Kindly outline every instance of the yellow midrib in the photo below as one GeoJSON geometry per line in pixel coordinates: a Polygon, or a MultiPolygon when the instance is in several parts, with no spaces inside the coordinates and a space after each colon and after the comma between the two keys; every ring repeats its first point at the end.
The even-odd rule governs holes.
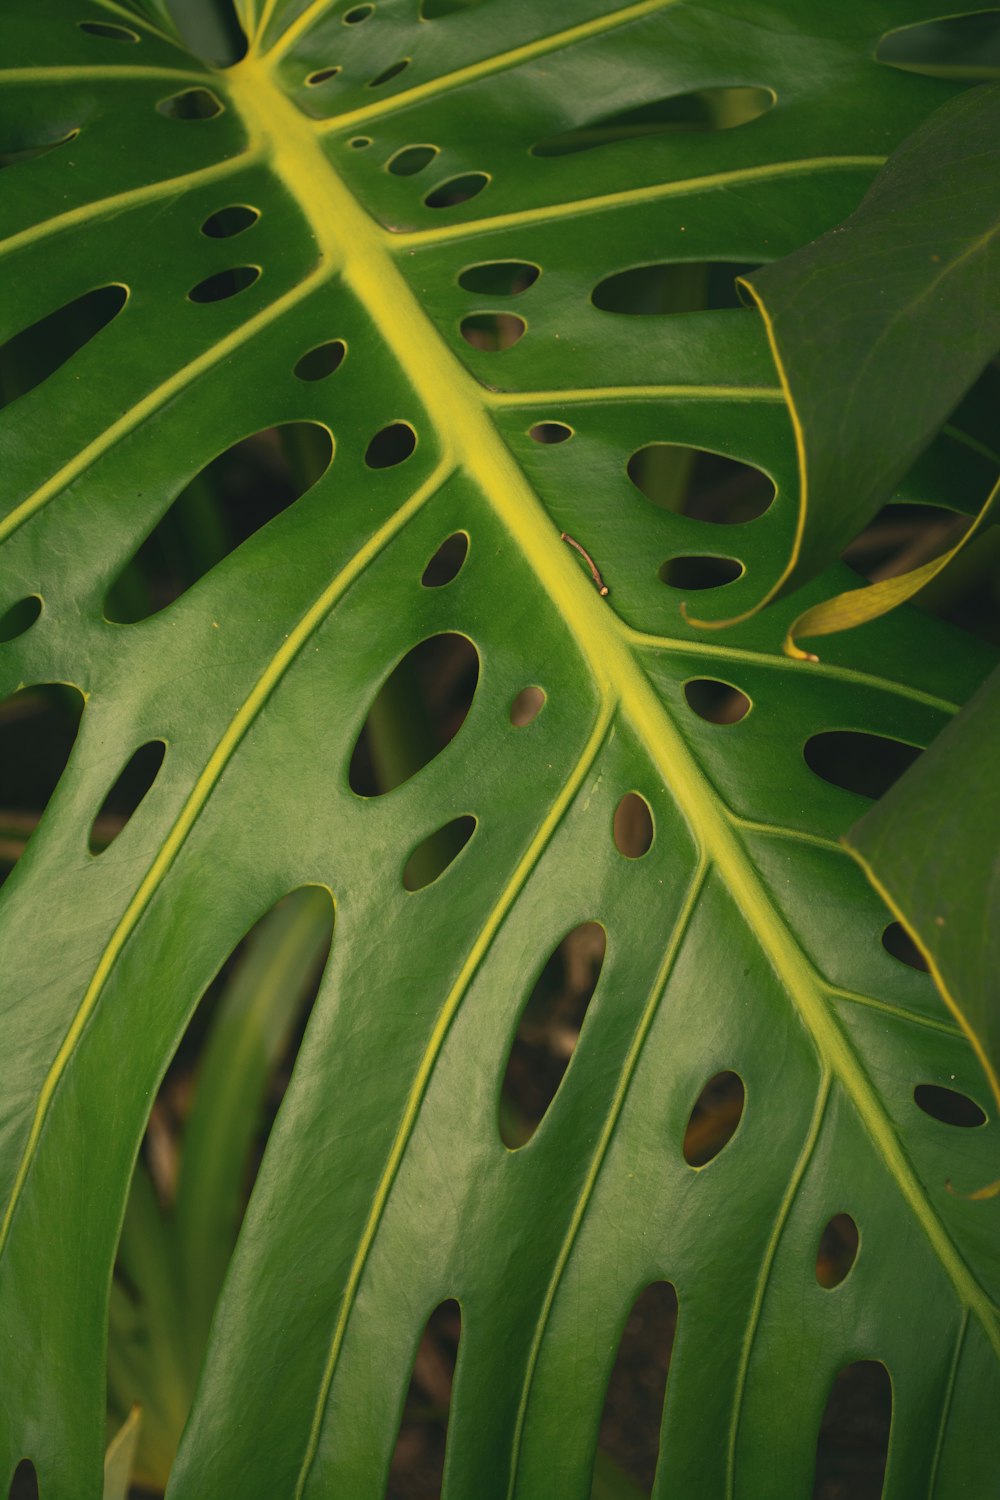
{"type": "MultiPolygon", "coordinates": [[[[570,625],[604,698],[612,697],[631,723],[707,857],[715,864],[811,1035],[824,1065],[844,1088],[951,1279],[961,1302],[975,1312],[999,1357],[1000,1337],[990,1303],[927,1201],[887,1115],[853,1051],[833,1017],[824,987],[776,909],[712,789],[631,651],[626,630],[582,574],[488,415],[488,397],[446,344],[408,286],[391,255],[393,237],[374,222],[342,182],[325,155],[313,126],[281,92],[264,64],[250,56],[227,74],[233,101],[256,138],[262,139],[274,170],[310,224],[322,257],[340,265],[341,278],[368,312],[432,422],[448,461],[464,469],[504,524],[544,591],[570,625]]],[[[296,1493],[301,1495],[320,1432],[317,1425],[296,1493]]]]}

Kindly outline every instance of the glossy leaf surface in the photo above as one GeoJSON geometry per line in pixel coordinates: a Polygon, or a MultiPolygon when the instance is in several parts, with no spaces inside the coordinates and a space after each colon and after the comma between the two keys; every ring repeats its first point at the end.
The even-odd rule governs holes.
{"type": "MultiPolygon", "coordinates": [[[[923,746],[988,673],[992,655],[936,621],[896,615],[834,643],[821,664],[802,666],[780,652],[792,601],[706,644],[659,575],[673,559],[734,558],[741,571],[713,608],[738,613],[781,568],[795,524],[795,445],[758,316],[711,302],[711,276],[677,281],[647,317],[595,307],[592,289],[638,264],[758,264],[807,242],[854,209],[883,156],[958,85],[878,66],[872,52],[899,5],[577,3],[558,11],[510,0],[464,8],[384,0],[359,24],[331,3],[241,5],[252,48],[228,73],[194,63],[163,30],[165,7],[49,3],[43,41],[33,8],[18,3],[1,17],[0,116],[12,150],[66,141],[3,172],[4,340],[99,286],[129,287],[122,311],[1,417],[3,609],[37,596],[42,610],[0,648],[5,697],[23,684],[74,683],[88,698],[69,763],[2,896],[6,1026],[0,1054],[0,1320],[5,1358],[0,1487],[28,1454],[47,1500],[101,1493],[108,1288],[130,1181],[151,1100],[202,992],[251,925],[292,889],[325,887],[337,903],[334,944],[231,1264],[169,1493],[175,1500],[382,1495],[417,1343],[433,1309],[457,1299],[462,1319],[442,1493],[450,1500],[583,1500],[590,1492],[603,1398],[623,1324],[643,1287],[670,1280],[679,1302],[654,1495],[755,1495],[809,1495],[824,1400],[836,1372],[854,1360],[884,1361],[894,1381],[888,1497],[983,1494],[998,1461],[997,1205],[960,1202],[944,1182],[988,1172],[999,1125],[956,1132],[916,1107],[918,1084],[981,1092],[979,1065],[930,982],[881,947],[885,910],[837,840],[864,802],[806,763],[806,743],[837,731],[923,746]],[[103,617],[109,587],[204,467],[252,435],[311,421],[333,434],[331,467],[164,607],[124,624],[103,617]],[[569,930],[598,922],[607,953],[570,1066],[531,1141],[508,1150],[499,1133],[500,1085],[522,1009],[547,958],[569,930]],[[464,722],[438,754],[395,763],[389,791],[352,790],[350,769],[373,708],[391,725],[406,687],[394,673],[422,643],[448,635],[472,644],[479,680],[464,722]],[[723,528],[647,498],[627,475],[630,456],[657,443],[740,459],[774,480],[777,497],[757,520],[723,528]],[[115,841],[95,856],[86,842],[97,809],[138,746],[167,744],[157,779],[115,841]],[[707,1083],[729,1073],[743,1084],[739,1125],[703,1166],[684,1159],[684,1136],[707,1083]],[[402,874],[414,850],[461,817],[477,827],[437,880],[407,891],[402,874]],[[833,1291],[816,1282],[817,1241],[838,1212],[859,1226],[857,1263],[833,1291]],[[636,858],[616,844],[615,810],[633,792],[651,815],[653,843],[636,858]],[[750,710],[720,723],[690,706],[689,682],[727,684],[750,710]],[[440,588],[422,582],[430,561],[456,532],[469,538],[461,569],[440,588]],[[243,204],[260,216],[235,237],[202,233],[210,216],[243,204]],[[124,18],[141,36],[129,47],[79,29],[84,18],[124,18]],[[295,374],[304,355],[333,342],[345,350],[324,379],[295,374]],[[470,268],[515,263],[495,291],[468,290],[470,268]],[[399,151],[436,146],[420,171],[393,173],[399,151]],[[600,566],[606,599],[564,531],[600,566]],[[549,421],[570,431],[554,444],[530,435],[549,421]]],[[[839,565],[810,586],[809,603],[846,586],[839,565]]]]}

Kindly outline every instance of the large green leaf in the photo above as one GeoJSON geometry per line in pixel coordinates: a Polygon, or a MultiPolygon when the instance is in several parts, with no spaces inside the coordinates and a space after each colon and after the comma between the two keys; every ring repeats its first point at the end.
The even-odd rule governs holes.
{"type": "MultiPolygon", "coordinates": [[[[0,1485],[28,1455],[47,1500],[100,1494],[108,1288],[132,1170],[154,1092],[201,993],[251,923],[293,888],[328,887],[337,905],[333,950],[230,1268],[170,1492],[178,1498],[380,1495],[420,1330],[441,1300],[460,1300],[463,1328],[448,1444],[446,1495],[576,1500],[588,1494],[603,1393],[629,1306],[648,1282],[672,1279],[680,1304],[655,1493],[661,1496],[809,1494],[820,1415],[836,1370],[861,1357],[886,1361],[894,1387],[887,1496],[986,1494],[999,1460],[996,1205],[959,1201],[945,1181],[986,1174],[998,1126],[959,1132],[915,1107],[916,1083],[982,1094],[978,1063],[929,981],[882,949],[883,907],[836,840],[864,804],[808,769],[805,741],[845,728],[924,745],[987,674],[991,655],[935,621],[898,614],[834,643],[821,664],[801,666],[780,653],[792,601],[705,645],[656,574],[665,558],[734,552],[746,568],[715,609],[736,614],[780,571],[795,524],[795,448],[760,322],[751,310],[691,310],[644,318],[600,310],[588,296],[610,274],[657,261],[756,263],[798,247],[852,210],[884,155],[957,86],[876,65],[877,36],[902,19],[894,2],[572,5],[553,15],[523,1],[362,5],[244,4],[251,54],[226,74],[193,63],[137,9],[50,0],[44,25],[20,2],[0,20],[0,115],[10,155],[53,146],[4,170],[2,338],[10,339],[96,287],[127,285],[128,303],[88,344],[0,414],[4,458],[3,607],[37,596],[42,613],[2,648],[3,685],[75,683],[87,699],[70,765],[2,896],[3,953],[0,1485]],[[337,452],[329,473],[168,607],[130,625],[104,619],[129,615],[122,570],[177,494],[224,448],[260,429],[306,420],[329,427],[337,452]],[[474,641],[482,669],[470,716],[442,754],[385,796],[361,797],[347,783],[352,750],[377,691],[414,643],[446,630],[474,641]],[[508,1151],[497,1130],[499,1085],[524,998],[560,938],[586,920],[605,926],[609,954],[565,1083],[528,1146],[508,1151]],[[651,505],[625,477],[628,455],[652,443],[698,446],[755,464],[776,480],[778,498],[758,521],[730,529],[651,505]],[[744,1080],[745,1116],[726,1151],[699,1169],[682,1156],[685,1123],[706,1079],[726,1068],[744,1080]],[[133,750],[165,740],[164,767],[132,820],[101,854],[87,848],[92,818],[133,750]],[[477,830],[449,871],[417,892],[401,883],[412,850],[462,813],[477,830]],[[852,1273],[833,1291],[817,1284],[817,1243],[835,1213],[852,1214],[863,1241],[852,1273]],[[648,799],[656,837],[642,859],[620,854],[611,828],[629,789],[648,799]],[[735,685],[753,704],[737,724],[696,714],[684,686],[704,678],[735,685]],[[468,268],[513,260],[541,273],[509,299],[462,287],[468,268]],[[513,347],[475,347],[459,323],[512,309],[531,326],[513,347]],[[427,559],[457,530],[469,535],[468,560],[447,588],[420,584],[427,559]],[[364,462],[373,436],[403,422],[417,434],[412,456],[381,469],[364,462]],[[330,339],[347,345],[341,368],[320,382],[293,374],[304,354],[330,339]],[[186,295],[216,273],[262,268],[240,294],[206,303],[186,295]],[[239,238],[206,238],[198,226],[234,204],[260,212],[239,238]],[[510,701],[529,683],[548,695],[530,726],[510,723],[510,701]],[[225,109],[209,113],[158,102],[207,86],[225,109]],[[384,170],[408,146],[438,149],[421,173],[384,170]],[[473,174],[476,196],[426,205],[442,183],[473,174]],[[603,599],[563,531],[594,556],[611,591],[603,599]],[[529,436],[542,420],[572,429],[561,444],[529,436]]],[[[846,586],[838,565],[805,592],[807,604],[846,586]]]]}

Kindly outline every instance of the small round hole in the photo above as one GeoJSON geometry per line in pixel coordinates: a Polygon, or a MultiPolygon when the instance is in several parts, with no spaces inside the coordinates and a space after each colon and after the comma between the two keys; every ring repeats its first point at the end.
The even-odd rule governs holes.
{"type": "Polygon", "coordinates": [[[858,1228],[852,1217],[845,1213],[838,1213],[827,1223],[822,1232],[817,1250],[816,1275],[818,1285],[828,1291],[841,1284],[846,1278],[853,1266],[857,1256],[860,1240],[858,1228]]]}
{"type": "Polygon", "coordinates": [[[314,87],[338,75],[342,72],[342,68],[338,65],[324,68],[310,73],[305,79],[305,83],[307,87],[314,87]]]}
{"type": "Polygon", "coordinates": [[[36,595],[30,595],[11,605],[0,617],[0,643],[6,643],[15,640],[26,632],[39,618],[42,608],[42,599],[36,595]]]}
{"type": "Polygon", "coordinates": [[[510,709],[510,722],[516,727],[523,727],[533,722],[539,715],[546,701],[546,694],[538,685],[531,685],[520,690],[512,702],[510,709]]]}
{"type": "Polygon", "coordinates": [[[386,69],[369,82],[368,88],[378,88],[389,82],[403,72],[409,65],[410,59],[406,58],[398,61],[386,69]]]}
{"type": "Polygon", "coordinates": [[[259,267],[251,266],[239,266],[215,273],[194,286],[187,294],[189,300],[196,303],[203,304],[227,300],[253,285],[259,279],[261,272],[259,267]]]}
{"type": "Polygon", "coordinates": [[[524,319],[509,313],[482,313],[471,315],[463,319],[460,325],[460,331],[464,340],[473,348],[486,352],[499,352],[511,347],[519,341],[526,331],[527,326],[524,319]]]}
{"type": "Polygon", "coordinates": [[[326,378],[339,368],[346,354],[346,344],[341,340],[332,340],[319,345],[306,352],[298,361],[294,367],[293,373],[299,379],[308,382],[315,382],[326,378]]]}
{"type": "Polygon", "coordinates": [[[424,202],[426,206],[435,209],[452,207],[468,201],[482,192],[489,182],[488,175],[481,173],[470,173],[447,180],[440,184],[425,197],[424,202]]]}
{"type": "Polygon", "coordinates": [[[542,445],[555,445],[563,443],[573,436],[573,429],[562,422],[548,421],[535,424],[529,430],[529,436],[536,442],[542,445]]]}
{"type": "Polygon", "coordinates": [[[737,559],[708,555],[687,555],[672,558],[663,563],[658,572],[660,581],[678,590],[695,591],[719,588],[732,583],[744,573],[743,565],[737,559]]]}
{"type": "Polygon", "coordinates": [[[104,39],[133,44],[140,41],[140,36],[129,28],[111,23],[90,21],[85,21],[77,23],[80,30],[89,35],[104,39]]]}
{"type": "Polygon", "coordinates": [[[416,448],[417,440],[415,430],[406,423],[398,422],[387,425],[374,435],[368,446],[365,456],[365,462],[368,467],[375,469],[382,469],[396,466],[410,457],[416,448]]]}
{"type": "Polygon", "coordinates": [[[926,1114],[944,1124],[967,1129],[980,1127],[986,1123],[987,1115],[978,1103],[965,1094],[944,1086],[933,1084],[918,1084],[914,1090],[914,1099],[919,1108],[926,1114]]]}
{"type": "Polygon", "coordinates": [[[374,12],[375,8],[374,4],[363,4],[350,8],[343,16],[343,23],[349,25],[355,25],[360,23],[369,18],[374,12]]]}
{"type": "Polygon", "coordinates": [[[348,144],[353,150],[361,150],[370,147],[372,143],[372,138],[363,136],[359,136],[351,139],[348,144]]]}
{"type": "Polygon", "coordinates": [[[519,294],[535,283],[541,274],[541,268],[533,263],[521,261],[500,261],[483,263],[468,267],[458,276],[458,284],[465,290],[480,296],[511,296],[519,294]]]}
{"type": "Polygon", "coordinates": [[[219,239],[231,238],[243,232],[254,225],[260,218],[260,211],[248,205],[230,205],[211,214],[201,225],[201,233],[207,237],[219,239]]]}
{"type": "Polygon", "coordinates": [[[652,845],[654,834],[652,813],[648,803],[639,793],[632,791],[625,794],[619,803],[614,815],[613,826],[614,841],[619,852],[629,859],[638,859],[645,855],[652,845]]]}
{"type": "Polygon", "coordinates": [[[745,1102],[745,1087],[738,1074],[726,1069],[710,1078],[701,1091],[694,1105],[686,1127],[682,1148],[684,1157],[690,1167],[701,1168],[716,1158],[733,1137],[742,1118],[745,1102]]]}
{"type": "Polygon", "coordinates": [[[443,541],[427,564],[422,575],[421,582],[424,587],[433,588],[443,587],[453,581],[464,565],[469,550],[469,538],[465,532],[456,532],[443,541]]]}
{"type": "Polygon", "coordinates": [[[751,704],[749,698],[738,689],[727,683],[712,679],[695,679],[685,684],[684,691],[687,702],[694,712],[707,722],[722,725],[734,724],[742,720],[750,710],[751,704]]]}

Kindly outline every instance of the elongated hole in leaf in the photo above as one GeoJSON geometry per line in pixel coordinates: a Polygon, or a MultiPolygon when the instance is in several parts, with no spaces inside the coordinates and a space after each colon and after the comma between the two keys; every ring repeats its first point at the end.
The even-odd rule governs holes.
{"type": "Polygon", "coordinates": [[[390,1464],[386,1500],[414,1500],[414,1478],[419,1475],[419,1494],[428,1497],[441,1495],[443,1488],[449,1415],[462,1328],[461,1310],[457,1302],[449,1298],[431,1313],[416,1350],[410,1383],[390,1464]]]}
{"type": "Polygon", "coordinates": [[[477,295],[488,296],[514,296],[525,290],[536,282],[541,274],[541,268],[532,263],[521,261],[498,261],[483,263],[466,268],[458,277],[458,283],[465,290],[477,295]]]}
{"type": "Polygon", "coordinates": [[[758,519],[768,510],[775,498],[774,482],[759,469],[727,457],[682,445],[655,442],[635,452],[627,463],[627,475],[644,496],[660,508],[719,525],[737,525],[758,519]]]}
{"type": "Polygon", "coordinates": [[[892,1389],[888,1371],[880,1361],[863,1360],[847,1365],[835,1377],[827,1400],[818,1435],[813,1500],[832,1500],[833,1496],[843,1494],[863,1500],[877,1500],[882,1494],[892,1420],[892,1389]]]}
{"type": "Polygon", "coordinates": [[[934,77],[955,78],[966,84],[977,79],[993,80],[1000,66],[1000,10],[993,9],[980,12],[947,16],[895,29],[882,36],[875,50],[875,59],[886,66],[934,77]]]}
{"type": "Polygon", "coordinates": [[[196,87],[161,100],[156,105],[157,112],[168,118],[184,121],[203,121],[217,117],[223,112],[224,106],[217,96],[206,88],[196,87]]]}
{"type": "Polygon", "coordinates": [[[541,157],[566,155],[653,137],[723,130],[744,125],[766,113],[776,101],[771,89],[751,86],[719,86],[670,96],[622,111],[595,117],[592,121],[543,139],[532,147],[532,154],[541,157]]]}
{"type": "Polygon", "coordinates": [[[574,928],[558,945],[542,969],[524,1005],[507,1060],[500,1094],[499,1125],[501,1138],[509,1149],[519,1149],[531,1139],[555,1098],[572,1057],[603,966],[606,950],[606,932],[599,923],[591,921],[574,928]]]}
{"type": "Polygon", "coordinates": [[[0,703],[0,877],[5,878],[22,854],[52,797],[68,762],[78,732],[85,700],[79,689],[71,685],[50,683],[24,687],[0,703]]]}
{"type": "Polygon", "coordinates": [[[594,1474],[595,1487],[603,1484],[609,1497],[623,1491],[622,1477],[630,1483],[628,1494],[651,1496],[657,1467],[668,1374],[677,1328],[678,1300],[672,1283],[660,1280],[645,1288],[636,1300],[625,1323],[606,1393],[600,1428],[594,1474]]]}
{"type": "Polygon", "coordinates": [[[510,721],[516,727],[523,727],[533,722],[538,716],[546,702],[546,695],[542,687],[532,685],[522,689],[515,697],[510,707],[510,721]]]}
{"type": "Polygon", "coordinates": [[[534,424],[529,430],[529,436],[536,442],[542,445],[557,445],[563,443],[573,436],[573,429],[564,423],[551,421],[534,424]]]}
{"type": "Polygon", "coordinates": [[[179,494],[111,585],[103,607],[106,619],[118,623],[135,623],[170,605],[226,557],[308,491],[324,475],[332,459],[333,443],[327,428],[306,421],[268,429],[240,441],[211,461],[179,494]]]}
{"type": "Polygon", "coordinates": [[[0,644],[12,641],[25,633],[39,618],[42,608],[42,599],[36,595],[30,595],[11,605],[0,617],[0,644]]]}
{"type": "Polygon", "coordinates": [[[816,1278],[820,1287],[830,1290],[840,1285],[846,1278],[855,1263],[860,1243],[859,1231],[853,1218],[848,1213],[838,1213],[831,1218],[822,1231],[817,1249],[816,1278]]]}
{"type": "Polygon", "coordinates": [[[651,808],[645,798],[635,791],[630,791],[623,796],[617,806],[613,820],[613,836],[616,847],[627,859],[637,859],[646,854],[652,845],[654,834],[654,826],[651,808]]]}
{"type": "Polygon", "coordinates": [[[12,166],[44,156],[51,151],[76,139],[79,134],[79,128],[73,128],[53,139],[40,142],[28,139],[19,133],[14,133],[13,140],[8,134],[8,143],[0,152],[0,169],[12,166]]]}
{"type": "Polygon", "coordinates": [[[462,815],[437,830],[420,843],[411,853],[405,865],[402,876],[403,885],[407,891],[416,892],[436,881],[448,868],[472,837],[477,825],[477,819],[470,815],[462,815]]]}
{"type": "Polygon", "coordinates": [[[127,27],[107,22],[83,21],[77,23],[79,29],[86,34],[102,39],[126,43],[138,43],[140,39],[139,35],[127,27]]]}
{"type": "Polygon", "coordinates": [[[439,147],[432,145],[413,145],[404,148],[394,154],[387,164],[388,171],[394,175],[406,177],[420,173],[439,153],[439,147]]]}
{"type": "Polygon", "coordinates": [[[372,705],[352,753],[348,774],[349,787],[359,796],[370,797],[385,794],[405,782],[432,761],[455,737],[468,715],[478,682],[480,665],[478,651],[466,636],[448,632],[430,637],[409,650],[384,682],[372,705]]]}
{"type": "Polygon", "coordinates": [[[189,300],[195,303],[204,304],[227,300],[252,286],[261,276],[261,268],[256,266],[237,266],[213,274],[195,285],[187,294],[189,300]]]}
{"type": "Polygon", "coordinates": [[[253,925],[222,965],[198,1001],[158,1089],[134,1173],[118,1249],[110,1304],[108,1388],[110,1414],[120,1422],[139,1397],[145,1405],[144,1418],[156,1432],[160,1461],[168,1464],[180,1438],[214,1309],[276,1114],[283,1098],[327,960],[333,933],[334,910],[329,891],[308,885],[285,896],[253,925]],[[144,1349],[137,1369],[135,1347],[144,1349]]]}
{"type": "Polygon", "coordinates": [[[154,740],[138,747],[108,792],[90,829],[89,846],[91,854],[98,854],[111,844],[134,814],[152,786],[163,763],[166,747],[162,740],[154,740]]]}
{"type": "Polygon", "coordinates": [[[757,267],[743,262],[664,262],[633,267],[604,278],[593,290],[590,300],[599,310],[634,316],[656,316],[674,313],[740,307],[740,301],[735,288],[735,278],[752,272],[757,267]]]}
{"type": "Polygon", "coordinates": [[[234,237],[253,226],[260,219],[260,210],[249,205],[235,204],[224,207],[208,216],[201,226],[201,234],[211,238],[222,239],[234,237]]]}
{"type": "Polygon", "coordinates": [[[914,1090],[914,1100],[922,1111],[939,1122],[960,1128],[968,1129],[979,1128],[987,1122],[987,1114],[978,1103],[963,1093],[941,1085],[918,1084],[914,1090]]]}
{"type": "Polygon", "coordinates": [[[128,290],[120,284],[111,284],[87,292],[13,336],[0,349],[0,408],[28,393],[57,371],[115,319],[124,307],[128,297],[128,290]]]}
{"type": "Polygon", "coordinates": [[[920,748],[885,736],[852,730],[823,731],[807,740],[803,750],[806,763],[815,774],[832,785],[868,798],[879,798],[912,766],[921,753],[920,748]]]}
{"type": "Polygon", "coordinates": [[[374,12],[375,8],[375,4],[364,4],[356,6],[345,12],[342,18],[344,24],[351,25],[355,25],[360,23],[369,18],[374,12]]]}
{"type": "Polygon", "coordinates": [[[412,426],[404,422],[395,422],[380,429],[370,440],[365,455],[365,462],[368,467],[377,470],[396,466],[409,458],[417,447],[417,436],[412,426]]]}
{"type": "Polygon", "coordinates": [[[9,1493],[9,1500],[39,1500],[39,1490],[36,1470],[30,1459],[25,1458],[19,1462],[13,1476],[9,1493]]]}
{"type": "Polygon", "coordinates": [[[303,354],[294,367],[294,375],[301,380],[311,382],[325,379],[339,368],[347,352],[345,341],[337,339],[319,345],[303,354]]]}
{"type": "Polygon", "coordinates": [[[714,1160],[732,1139],[742,1119],[745,1103],[745,1089],[742,1079],[733,1070],[724,1070],[711,1077],[701,1091],[693,1107],[686,1127],[682,1145],[683,1156],[690,1166],[699,1169],[714,1160]]]}
{"type": "Polygon", "coordinates": [[[469,536],[464,532],[455,532],[441,543],[427,564],[422,575],[421,582],[424,587],[433,588],[443,587],[452,582],[464,566],[469,548],[469,536]]]}
{"type": "Polygon", "coordinates": [[[658,571],[660,581],[672,588],[687,591],[697,591],[720,588],[732,583],[742,576],[744,569],[743,564],[735,558],[706,554],[674,557],[663,563],[658,571]]]}
{"type": "Polygon", "coordinates": [[[881,937],[882,945],[890,955],[912,968],[925,973],[929,972],[927,961],[901,922],[895,920],[886,927],[881,937]]]}
{"type": "Polygon", "coordinates": [[[317,70],[308,74],[305,80],[306,86],[310,87],[314,87],[323,83],[337,76],[343,71],[340,65],[334,65],[317,70]]]}
{"type": "Polygon", "coordinates": [[[705,721],[720,725],[734,724],[741,721],[751,709],[750,699],[742,692],[728,683],[713,679],[694,679],[684,685],[685,698],[694,712],[705,721]]]}
{"type": "Polygon", "coordinates": [[[477,313],[466,317],[460,323],[460,331],[463,338],[473,348],[486,352],[498,352],[511,347],[523,337],[527,327],[525,320],[513,313],[477,313]]]}
{"type": "Polygon", "coordinates": [[[424,204],[433,209],[441,209],[456,206],[473,198],[482,192],[488,184],[489,178],[485,173],[469,173],[446,180],[433,189],[424,199],[424,204]]]}
{"type": "Polygon", "coordinates": [[[410,58],[404,58],[391,65],[369,82],[368,87],[373,88],[381,87],[403,72],[409,66],[410,58]]]}

